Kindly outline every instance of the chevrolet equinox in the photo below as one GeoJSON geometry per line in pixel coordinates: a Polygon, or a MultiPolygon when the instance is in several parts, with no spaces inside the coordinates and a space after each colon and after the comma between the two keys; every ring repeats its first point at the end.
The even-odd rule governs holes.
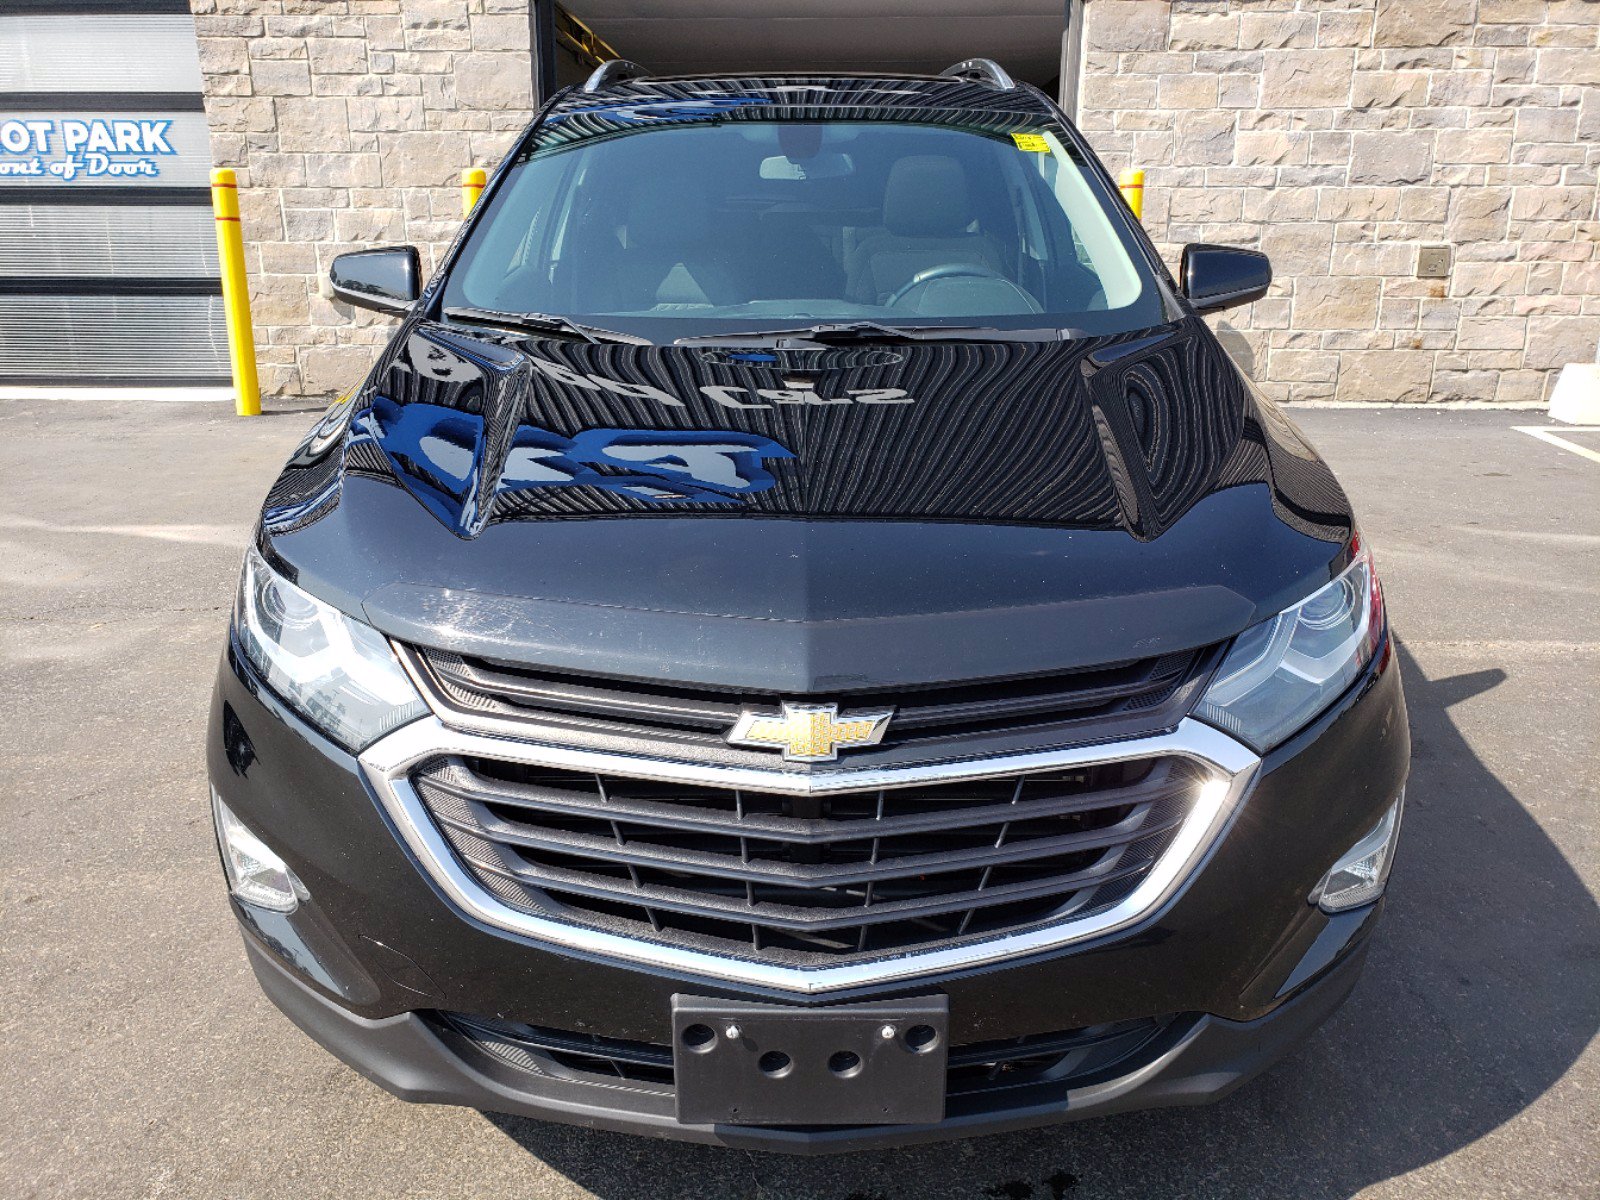
{"type": "Polygon", "coordinates": [[[335,297],[400,319],[367,378],[317,422],[270,489],[248,552],[207,733],[211,795],[221,857],[250,962],[268,996],[315,1040],[397,1096],[659,1136],[806,1154],[981,1133],[1224,1095],[1286,1053],[1341,1004],[1360,972],[1396,845],[1410,749],[1400,677],[1372,555],[1330,470],[1225,352],[1200,315],[1262,297],[1272,280],[1266,258],[1245,249],[1190,244],[1173,277],[1078,132],[1044,94],[975,59],[937,76],[654,77],[618,61],[548,103],[501,167],[430,280],[409,246],[342,254],[330,266],[335,297]]]}

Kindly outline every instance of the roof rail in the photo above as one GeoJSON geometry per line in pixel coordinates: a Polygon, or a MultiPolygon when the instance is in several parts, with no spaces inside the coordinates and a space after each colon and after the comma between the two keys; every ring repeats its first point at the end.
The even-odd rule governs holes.
{"type": "Polygon", "coordinates": [[[943,70],[940,74],[944,76],[985,83],[1002,90],[1013,90],[1016,86],[1014,79],[996,62],[987,58],[970,58],[943,70]]]}
{"type": "Polygon", "coordinates": [[[650,76],[649,72],[638,64],[624,59],[613,59],[603,63],[590,75],[583,85],[582,90],[589,93],[596,92],[613,85],[650,76]]]}

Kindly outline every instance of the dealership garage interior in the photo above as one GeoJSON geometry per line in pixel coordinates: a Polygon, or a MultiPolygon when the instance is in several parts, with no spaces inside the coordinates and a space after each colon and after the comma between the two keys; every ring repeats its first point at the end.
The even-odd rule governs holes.
{"type": "Polygon", "coordinates": [[[1489,0],[1177,0],[838,2],[422,0],[14,0],[0,7],[0,126],[0,252],[0,859],[0,980],[10,997],[0,1089],[0,1168],[17,1196],[428,1196],[905,1198],[1591,1196],[1600,1177],[1600,905],[1600,426],[1590,414],[1599,331],[1600,6],[1581,0],[1509,5],[1489,0]],[[322,282],[334,252],[408,241],[431,263],[461,228],[461,170],[496,165],[550,89],[580,82],[613,51],[660,73],[741,69],[934,71],[979,54],[1062,99],[1113,171],[1147,169],[1146,227],[1170,263],[1185,241],[1221,240],[1266,248],[1279,268],[1272,296],[1215,320],[1227,347],[1334,466],[1376,551],[1406,682],[1415,750],[1400,863],[1366,976],[1346,1007],[1293,1058],[1215,1106],[1134,1114],[968,1142],[809,1161],[662,1143],[482,1112],[401,1104],[304,1039],[256,990],[220,885],[201,743],[218,648],[261,497],[329,399],[358,382],[393,326],[330,298],[322,282]],[[236,418],[208,172],[237,168],[264,415],[236,418]],[[1418,252],[1448,250],[1443,278],[1418,252]]]}

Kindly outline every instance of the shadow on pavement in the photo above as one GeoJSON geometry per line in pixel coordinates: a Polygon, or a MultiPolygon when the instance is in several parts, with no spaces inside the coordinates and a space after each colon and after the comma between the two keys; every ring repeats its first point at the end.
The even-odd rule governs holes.
{"type": "Polygon", "coordinates": [[[1476,1141],[1527,1107],[1558,1080],[1600,1028],[1600,909],[1564,857],[1514,795],[1478,759],[1451,719],[1451,706],[1495,687],[1507,677],[1498,668],[1430,681],[1401,646],[1415,755],[1402,842],[1387,914],[1377,933],[1365,976],[1345,1008],[1296,1055],[1214,1107],[1132,1114],[1001,1137],[816,1160],[770,1156],[590,1132],[495,1114],[486,1119],[555,1170],[602,1198],[771,1196],[827,1200],[975,1197],[1034,1200],[1095,1196],[1260,1195],[1332,1200],[1437,1160],[1476,1141]]]}

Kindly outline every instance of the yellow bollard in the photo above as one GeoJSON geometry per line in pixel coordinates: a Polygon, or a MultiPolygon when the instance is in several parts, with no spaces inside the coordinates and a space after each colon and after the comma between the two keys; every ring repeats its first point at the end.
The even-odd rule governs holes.
{"type": "Polygon", "coordinates": [[[211,172],[212,198],[216,224],[221,280],[233,378],[236,394],[236,413],[240,416],[260,415],[260,395],[248,291],[235,170],[218,167],[211,172]]]}
{"type": "Polygon", "coordinates": [[[1145,179],[1145,171],[1141,169],[1124,170],[1119,176],[1118,186],[1126,202],[1136,218],[1142,220],[1145,179]]]}
{"type": "Polygon", "coordinates": [[[487,183],[486,169],[474,167],[463,170],[461,174],[463,217],[470,215],[487,183]]]}

